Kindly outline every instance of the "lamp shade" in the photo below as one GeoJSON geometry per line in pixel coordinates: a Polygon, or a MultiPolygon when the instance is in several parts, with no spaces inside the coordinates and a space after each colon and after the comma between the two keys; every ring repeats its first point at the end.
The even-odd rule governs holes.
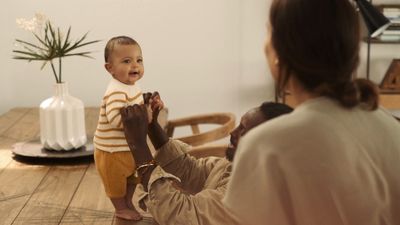
{"type": "Polygon", "coordinates": [[[390,21],[378,10],[369,2],[366,0],[356,0],[356,2],[361,13],[364,21],[368,29],[370,37],[375,37],[382,33],[390,24],[390,21]]]}

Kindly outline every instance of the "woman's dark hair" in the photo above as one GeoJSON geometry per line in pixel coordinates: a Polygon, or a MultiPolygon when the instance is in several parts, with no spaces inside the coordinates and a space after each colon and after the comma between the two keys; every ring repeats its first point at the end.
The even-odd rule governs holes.
{"type": "Polygon", "coordinates": [[[373,110],[378,107],[378,96],[377,89],[373,83],[365,79],[352,79],[359,63],[360,30],[358,17],[355,9],[349,0],[273,0],[270,11],[271,42],[276,52],[279,62],[279,74],[276,86],[278,93],[282,94],[290,76],[294,76],[303,85],[306,90],[316,94],[329,97],[338,100],[345,108],[351,108],[361,103],[365,103],[366,108],[373,110]]]}

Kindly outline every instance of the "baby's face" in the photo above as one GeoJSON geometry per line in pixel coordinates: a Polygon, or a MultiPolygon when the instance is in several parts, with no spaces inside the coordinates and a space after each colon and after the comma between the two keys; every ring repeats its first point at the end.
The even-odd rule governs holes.
{"type": "Polygon", "coordinates": [[[141,49],[138,45],[116,45],[111,53],[109,62],[105,66],[107,70],[113,77],[121,82],[129,85],[133,85],[137,81],[143,77],[144,72],[143,59],[141,49]]]}

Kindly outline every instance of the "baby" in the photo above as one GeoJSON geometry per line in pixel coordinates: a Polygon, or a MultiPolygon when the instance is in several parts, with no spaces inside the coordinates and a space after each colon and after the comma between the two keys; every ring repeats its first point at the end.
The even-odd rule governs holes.
{"type": "Polygon", "coordinates": [[[128,105],[139,104],[143,104],[144,99],[140,87],[135,83],[143,77],[144,71],[142,52],[138,43],[130,37],[122,36],[118,36],[109,40],[105,48],[105,69],[113,76],[103,97],[98,124],[94,137],[94,145],[95,149],[94,156],[96,168],[100,175],[107,195],[110,199],[115,209],[115,213],[116,217],[128,220],[140,220],[142,217],[135,208],[132,202],[132,198],[136,187],[136,182],[133,175],[135,171],[136,167],[135,163],[125,138],[120,113],[120,109],[128,105]]]}

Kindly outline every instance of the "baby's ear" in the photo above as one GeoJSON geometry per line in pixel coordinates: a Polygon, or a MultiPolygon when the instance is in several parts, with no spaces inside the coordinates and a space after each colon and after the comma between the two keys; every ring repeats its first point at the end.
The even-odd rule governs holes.
{"type": "Polygon", "coordinates": [[[105,69],[111,74],[113,74],[111,72],[112,64],[111,64],[107,62],[107,63],[104,64],[105,69]]]}

